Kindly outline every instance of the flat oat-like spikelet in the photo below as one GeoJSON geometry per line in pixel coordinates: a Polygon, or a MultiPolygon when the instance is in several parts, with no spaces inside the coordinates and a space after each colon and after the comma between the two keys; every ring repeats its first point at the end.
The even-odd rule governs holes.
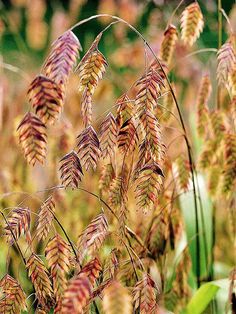
{"type": "Polygon", "coordinates": [[[163,123],[164,122],[168,122],[171,118],[173,112],[174,102],[172,94],[168,91],[167,93],[162,96],[162,108],[160,107],[157,108],[157,112],[156,117],[158,114],[159,121],[163,123]],[[160,113],[161,111],[161,115],[160,113]]]}
{"type": "Polygon", "coordinates": [[[63,239],[59,234],[56,234],[54,238],[49,241],[45,249],[45,253],[47,261],[48,261],[48,265],[51,271],[51,277],[52,275],[54,293],[57,301],[60,300],[67,285],[67,281],[66,274],[68,274],[70,266],[70,256],[71,252],[70,247],[63,239]]]}
{"type": "Polygon", "coordinates": [[[52,45],[52,49],[43,67],[42,71],[48,78],[52,80],[59,85],[64,94],[65,89],[65,85],[67,81],[68,77],[74,66],[77,60],[78,51],[82,49],[79,41],[72,31],[68,30],[57,39],[52,45]]]}
{"type": "Polygon", "coordinates": [[[217,195],[218,189],[219,184],[222,172],[222,168],[217,164],[215,165],[211,165],[210,170],[209,168],[208,180],[208,184],[209,194],[213,197],[217,195]]]}
{"type": "Polygon", "coordinates": [[[232,133],[227,133],[224,138],[224,160],[223,173],[222,192],[226,195],[230,196],[231,195],[235,192],[236,184],[236,135],[232,133]]]}
{"type": "Polygon", "coordinates": [[[191,177],[191,175],[189,161],[186,159],[181,155],[177,158],[176,162],[177,170],[177,176],[178,183],[180,190],[186,192],[188,191],[191,177]]]}
{"type": "MultiPolygon", "coordinates": [[[[117,208],[119,208],[121,205],[126,203],[127,199],[127,190],[126,186],[125,177],[120,175],[120,176],[115,177],[111,183],[109,193],[109,203],[112,207],[117,208]]],[[[125,169],[124,173],[128,169],[125,169]]]]}
{"type": "Polygon", "coordinates": [[[86,254],[91,255],[101,247],[107,235],[108,229],[108,224],[106,216],[102,213],[101,213],[93,219],[80,236],[78,240],[78,246],[77,244],[80,254],[79,259],[81,262],[84,258],[86,254]]]}
{"type": "Polygon", "coordinates": [[[101,195],[109,191],[112,181],[115,177],[115,171],[112,164],[110,163],[103,165],[102,171],[101,172],[101,176],[99,182],[99,188],[101,195]]]}
{"type": "Polygon", "coordinates": [[[83,165],[87,171],[90,167],[94,170],[96,169],[99,158],[101,153],[99,140],[97,136],[96,132],[93,127],[90,124],[77,138],[77,152],[82,164],[83,165]]]}
{"type": "Polygon", "coordinates": [[[212,89],[210,79],[208,74],[205,74],[202,78],[200,86],[198,93],[196,105],[197,109],[197,127],[198,133],[201,137],[202,135],[206,134],[208,123],[209,125],[209,111],[207,105],[211,92],[212,89]]]}
{"type": "Polygon", "coordinates": [[[152,256],[156,258],[157,259],[165,253],[168,241],[170,234],[169,230],[170,224],[170,215],[166,207],[158,216],[158,217],[154,222],[148,235],[147,242],[147,247],[150,252],[151,252],[152,256]]]}
{"type": "Polygon", "coordinates": [[[149,111],[153,112],[153,109],[156,107],[157,103],[157,99],[160,94],[161,87],[164,87],[163,79],[157,72],[153,66],[150,66],[149,70],[139,79],[136,85],[138,89],[135,100],[136,114],[137,112],[138,117],[140,117],[144,111],[149,111]]]}
{"type": "Polygon", "coordinates": [[[17,241],[22,234],[26,234],[26,237],[29,243],[31,241],[30,230],[30,224],[31,220],[30,216],[30,212],[29,208],[14,208],[11,212],[9,217],[8,218],[8,222],[6,226],[5,227],[5,233],[7,237],[7,241],[12,245],[15,241],[15,238],[17,241]],[[14,238],[13,236],[14,233],[14,238]]]}
{"type": "Polygon", "coordinates": [[[135,196],[140,209],[146,210],[151,208],[157,199],[157,197],[160,191],[162,184],[162,177],[164,177],[163,173],[159,166],[154,162],[144,166],[140,169],[139,169],[137,174],[135,174],[135,181],[136,185],[135,192],[135,196]]]}
{"type": "Polygon", "coordinates": [[[207,140],[202,151],[200,155],[199,164],[201,169],[207,169],[211,164],[218,147],[217,141],[213,140],[207,140]]]}
{"type": "Polygon", "coordinates": [[[160,53],[160,57],[162,61],[166,62],[167,65],[170,65],[177,40],[178,40],[178,35],[176,27],[174,25],[170,24],[165,31],[163,40],[162,40],[160,53]]]}
{"type": "Polygon", "coordinates": [[[213,110],[215,111],[212,111],[210,116],[211,126],[214,136],[215,141],[219,144],[223,138],[224,136],[225,128],[223,116],[221,111],[217,110],[213,110]]]}
{"type": "Polygon", "coordinates": [[[42,122],[46,124],[48,123],[51,124],[57,119],[61,111],[62,105],[62,94],[61,89],[59,85],[48,78],[42,75],[38,75],[31,83],[28,91],[29,100],[35,112],[42,122]]]}
{"type": "Polygon", "coordinates": [[[153,160],[157,162],[162,160],[163,158],[163,146],[161,140],[161,131],[160,126],[158,120],[151,111],[144,111],[140,117],[140,120],[144,129],[146,136],[145,138],[149,141],[149,146],[151,155],[153,160]]]}
{"type": "Polygon", "coordinates": [[[121,127],[124,123],[126,121],[132,117],[133,116],[134,106],[134,102],[130,100],[127,94],[126,93],[121,96],[120,96],[116,102],[117,112],[117,118],[116,120],[119,127],[121,127]]]}
{"type": "Polygon", "coordinates": [[[135,119],[131,118],[127,120],[126,120],[120,128],[118,136],[118,145],[119,149],[122,154],[127,155],[128,152],[132,152],[135,148],[137,144],[138,140],[138,136],[134,121],[134,120],[135,119]]]}
{"type": "Polygon", "coordinates": [[[132,312],[132,299],[129,292],[127,288],[122,285],[119,281],[114,280],[104,289],[103,294],[103,302],[102,302],[104,313],[109,314],[131,314],[132,312]]]}
{"type": "Polygon", "coordinates": [[[52,299],[53,295],[53,291],[51,285],[51,281],[50,281],[48,272],[43,262],[37,255],[33,253],[28,259],[27,261],[26,268],[27,268],[29,277],[30,277],[35,289],[36,295],[39,301],[42,305],[46,304],[52,299]]]}
{"type": "Polygon", "coordinates": [[[152,159],[150,151],[150,145],[148,140],[146,139],[145,139],[140,143],[139,148],[138,155],[138,159],[135,165],[133,173],[134,177],[134,179],[136,179],[138,174],[138,171],[145,165],[152,162],[152,159]]]}
{"type": "Polygon", "coordinates": [[[75,151],[71,151],[71,152],[64,156],[60,161],[61,165],[59,169],[61,173],[61,178],[62,184],[66,187],[70,187],[73,189],[78,188],[79,182],[82,178],[83,172],[82,167],[80,163],[80,160],[75,151]]]}
{"type": "Polygon", "coordinates": [[[60,313],[63,314],[83,314],[86,306],[89,301],[92,292],[92,288],[89,280],[85,274],[80,274],[75,276],[71,279],[70,280],[66,289],[62,300],[62,304],[60,313]]]}
{"type": "Polygon", "coordinates": [[[119,266],[119,251],[117,248],[113,248],[115,249],[112,249],[108,257],[107,258],[104,266],[103,277],[104,282],[108,281],[109,283],[110,279],[115,279],[119,266]]]}
{"type": "Polygon", "coordinates": [[[155,284],[155,283],[148,274],[144,274],[142,279],[136,283],[136,284],[133,290],[133,296],[134,310],[139,310],[139,313],[144,314],[153,314],[158,313],[157,310],[158,309],[157,302],[157,298],[158,290],[155,284]]]}
{"type": "Polygon", "coordinates": [[[105,58],[102,53],[98,49],[98,44],[101,38],[101,34],[99,34],[89,49],[80,62],[76,70],[79,77],[79,90],[83,92],[82,101],[82,115],[85,126],[86,127],[91,124],[92,118],[92,97],[98,84],[99,80],[101,80],[108,64],[105,58]]]}
{"type": "Polygon", "coordinates": [[[99,260],[95,256],[95,258],[86,264],[79,273],[79,275],[84,274],[88,278],[90,282],[92,287],[93,287],[96,281],[99,277],[100,274],[102,270],[102,268],[99,260]]]}
{"type": "Polygon", "coordinates": [[[222,45],[217,54],[218,65],[217,68],[217,76],[219,83],[224,85],[229,83],[228,82],[229,76],[231,72],[235,66],[236,62],[236,55],[233,46],[231,42],[226,42],[226,43],[222,45]]]}
{"type": "Polygon", "coordinates": [[[46,127],[38,117],[32,113],[28,112],[20,123],[17,129],[19,133],[19,141],[21,145],[26,159],[29,164],[35,165],[36,162],[43,163],[46,157],[46,143],[47,145],[46,127]]]}
{"type": "Polygon", "coordinates": [[[26,296],[22,288],[16,279],[15,279],[8,274],[6,274],[0,281],[0,288],[2,293],[0,303],[0,313],[3,314],[17,314],[27,310],[26,300],[26,296]]]}
{"type": "Polygon", "coordinates": [[[53,198],[52,195],[41,205],[38,215],[37,225],[36,230],[36,236],[38,240],[38,241],[46,239],[48,235],[53,222],[54,217],[53,214],[55,211],[55,203],[53,198]]]}
{"type": "Polygon", "coordinates": [[[118,128],[117,127],[116,121],[112,113],[109,113],[105,118],[101,124],[100,129],[100,142],[101,150],[103,158],[110,157],[110,160],[114,154],[115,149],[116,145],[118,128]]]}
{"type": "Polygon", "coordinates": [[[203,17],[199,4],[195,2],[186,7],[182,14],[181,19],[181,37],[185,45],[187,45],[192,46],[200,35],[203,29],[204,23],[203,17]]]}

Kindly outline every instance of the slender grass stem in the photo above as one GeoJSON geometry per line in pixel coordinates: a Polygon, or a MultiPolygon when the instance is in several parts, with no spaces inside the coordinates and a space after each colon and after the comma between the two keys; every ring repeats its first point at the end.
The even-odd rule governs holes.
{"type": "Polygon", "coordinates": [[[12,230],[12,229],[4,213],[1,210],[1,213],[5,222],[7,225],[11,233],[14,240],[14,243],[20,255],[25,266],[26,266],[26,260],[20,248],[14,233],[12,230]]]}

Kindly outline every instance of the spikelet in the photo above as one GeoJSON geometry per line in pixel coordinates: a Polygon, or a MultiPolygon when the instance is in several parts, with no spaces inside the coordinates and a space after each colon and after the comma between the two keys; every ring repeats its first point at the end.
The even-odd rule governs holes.
{"type": "Polygon", "coordinates": [[[21,145],[26,159],[28,163],[34,166],[37,161],[43,164],[44,160],[46,156],[46,142],[47,144],[46,137],[47,139],[46,132],[46,127],[37,116],[29,112],[28,112],[20,123],[17,129],[19,133],[19,141],[21,145]]]}
{"type": "Polygon", "coordinates": [[[148,140],[152,159],[157,162],[161,161],[163,158],[163,148],[161,140],[161,132],[159,123],[157,119],[151,111],[144,111],[140,117],[140,120],[142,124],[146,134],[146,139],[148,140]]]}
{"type": "Polygon", "coordinates": [[[31,83],[28,92],[29,100],[35,112],[44,124],[52,124],[58,117],[61,111],[62,105],[62,93],[60,87],[54,82],[48,78],[39,74],[31,83]]]}
{"type": "Polygon", "coordinates": [[[92,287],[93,287],[96,281],[99,277],[100,274],[102,270],[102,268],[99,260],[95,256],[95,258],[86,264],[79,273],[79,275],[83,274],[88,278],[90,282],[92,287]]]}
{"type": "Polygon", "coordinates": [[[78,244],[77,244],[80,254],[79,259],[81,262],[84,258],[86,254],[91,255],[101,247],[107,235],[108,229],[108,224],[106,216],[102,213],[101,213],[93,219],[80,236],[78,240],[78,244]]]}
{"type": "Polygon", "coordinates": [[[150,144],[148,140],[146,139],[144,139],[139,146],[139,151],[137,163],[136,162],[134,173],[134,177],[135,179],[138,173],[138,172],[143,166],[152,161],[150,146],[150,144]]]}
{"type": "Polygon", "coordinates": [[[209,168],[208,188],[209,192],[212,197],[216,196],[217,194],[219,184],[222,171],[221,166],[220,168],[218,164],[214,165],[209,168]]]}
{"type": "Polygon", "coordinates": [[[22,288],[18,282],[14,278],[7,274],[0,280],[0,289],[2,293],[0,303],[0,313],[3,314],[17,314],[27,310],[26,301],[26,296],[22,288]]]}
{"type": "Polygon", "coordinates": [[[142,279],[138,282],[136,284],[133,290],[133,296],[134,310],[138,310],[140,314],[152,314],[157,313],[157,300],[156,302],[158,290],[157,289],[154,282],[148,274],[144,274],[142,279]]]}
{"type": "Polygon", "coordinates": [[[118,131],[116,122],[114,117],[112,113],[108,113],[101,125],[100,130],[100,137],[99,135],[102,155],[103,158],[110,157],[110,160],[114,154],[117,138],[117,133],[118,131]]]}
{"type": "Polygon", "coordinates": [[[162,171],[158,165],[154,162],[153,163],[145,165],[139,170],[137,175],[135,175],[135,181],[136,185],[135,192],[135,196],[137,201],[137,205],[145,212],[147,209],[151,209],[156,200],[159,193],[162,185],[162,181],[161,177],[163,177],[164,176],[162,171]]]}
{"type": "Polygon", "coordinates": [[[64,296],[62,300],[62,305],[60,313],[63,314],[83,314],[86,306],[91,296],[91,285],[89,280],[84,273],[73,277],[69,282],[66,290],[65,291],[64,296]]]}
{"type": "Polygon", "coordinates": [[[123,203],[120,208],[118,218],[118,222],[119,238],[121,241],[121,245],[123,245],[123,241],[125,237],[126,233],[126,227],[127,221],[128,209],[125,203],[123,203]]]}
{"type": "Polygon", "coordinates": [[[224,142],[224,157],[223,176],[222,189],[222,193],[229,196],[235,192],[236,180],[236,135],[232,133],[228,133],[225,135],[224,142]]]}
{"type": "Polygon", "coordinates": [[[39,306],[37,306],[35,313],[36,314],[47,314],[48,312],[49,311],[45,310],[39,306]]]}
{"type": "Polygon", "coordinates": [[[138,89],[135,100],[136,112],[139,118],[144,112],[153,112],[153,111],[157,104],[157,100],[158,96],[160,96],[161,87],[164,87],[163,79],[157,72],[152,65],[150,67],[146,74],[143,75],[138,81],[136,85],[138,89]]]}
{"type": "Polygon", "coordinates": [[[77,152],[72,151],[71,152],[64,156],[60,161],[61,165],[60,168],[62,185],[66,187],[70,187],[73,189],[78,188],[79,182],[82,178],[83,172],[80,162],[79,158],[76,153],[77,152]]]}
{"type": "MultiPolygon", "coordinates": [[[[170,120],[172,111],[173,111],[174,103],[173,97],[171,93],[172,92],[167,92],[162,98],[163,103],[163,107],[166,109],[163,109],[163,113],[161,117],[159,117],[160,120],[164,122],[168,122],[170,120]]],[[[173,85],[172,83],[172,87],[173,89],[173,85]]]]}
{"type": "Polygon", "coordinates": [[[118,136],[118,146],[121,153],[127,155],[128,152],[132,152],[135,148],[137,144],[138,140],[138,136],[136,128],[134,122],[133,118],[129,118],[131,119],[126,120],[120,128],[118,136]]]}
{"type": "Polygon", "coordinates": [[[211,125],[214,136],[215,141],[219,144],[223,138],[225,130],[225,127],[223,117],[221,112],[217,110],[212,111],[210,117],[211,121],[211,125]]]}
{"type": "Polygon", "coordinates": [[[38,241],[46,239],[48,235],[53,222],[54,217],[53,214],[55,211],[55,203],[53,198],[52,195],[41,205],[38,217],[36,232],[36,236],[38,240],[38,241]]]}
{"type": "Polygon", "coordinates": [[[127,196],[126,191],[127,191],[125,179],[123,176],[119,175],[120,176],[115,177],[112,182],[110,187],[109,194],[109,204],[113,207],[117,209],[118,208],[123,204],[125,204],[127,200],[127,196]]]}
{"type": "Polygon", "coordinates": [[[189,161],[186,159],[181,155],[176,159],[177,172],[178,178],[177,178],[180,190],[181,191],[187,192],[189,188],[189,186],[191,175],[189,161]]]}
{"type": "Polygon", "coordinates": [[[92,118],[92,97],[98,84],[99,80],[101,80],[106,69],[107,63],[105,58],[102,53],[98,49],[98,44],[101,38],[101,34],[99,34],[93,43],[88,51],[84,56],[77,67],[76,71],[79,77],[79,90],[83,92],[82,101],[82,115],[85,127],[91,124],[92,118]]]}
{"type": "Polygon", "coordinates": [[[117,123],[120,128],[124,123],[126,121],[132,117],[133,115],[134,107],[134,103],[131,101],[130,100],[127,94],[126,93],[121,96],[120,96],[116,102],[117,112],[117,123]]]}
{"type": "Polygon", "coordinates": [[[100,150],[100,145],[99,140],[96,133],[94,129],[90,124],[77,138],[77,152],[82,164],[85,168],[87,171],[90,167],[94,170],[96,169],[97,165],[100,155],[101,151],[100,150]]]}
{"type": "Polygon", "coordinates": [[[27,268],[29,277],[30,277],[35,289],[36,295],[39,301],[42,305],[46,304],[52,299],[53,295],[53,293],[51,285],[51,281],[50,281],[48,272],[43,262],[38,256],[33,253],[28,259],[27,261],[26,268],[27,268]]]}
{"type": "Polygon", "coordinates": [[[101,172],[101,176],[99,182],[99,188],[101,195],[102,195],[108,191],[110,187],[112,181],[115,177],[115,172],[113,167],[111,163],[103,165],[102,171],[101,172]]]}
{"type": "Polygon", "coordinates": [[[74,66],[77,60],[78,51],[82,49],[79,41],[77,37],[73,33],[70,29],[60,36],[52,45],[52,49],[43,67],[42,72],[43,74],[60,86],[62,93],[64,94],[65,88],[66,82],[67,84],[68,77],[74,66]]]}
{"type": "Polygon", "coordinates": [[[170,24],[167,28],[164,33],[164,37],[161,44],[160,55],[161,60],[165,62],[166,62],[167,65],[170,65],[175,47],[176,43],[178,39],[178,36],[176,27],[174,25],[170,24]]]}
{"type": "Polygon", "coordinates": [[[165,208],[158,216],[155,220],[148,235],[147,242],[147,247],[151,253],[154,258],[157,259],[165,253],[169,236],[170,219],[170,215],[169,215],[167,210],[165,208]]]}
{"type": "Polygon", "coordinates": [[[211,92],[212,89],[210,79],[208,74],[205,74],[202,78],[200,86],[198,93],[196,105],[197,109],[197,126],[198,134],[202,137],[205,133],[206,135],[207,128],[209,121],[209,111],[207,105],[211,92]]]}
{"type": "Polygon", "coordinates": [[[212,162],[212,157],[213,157],[215,152],[217,148],[217,142],[212,140],[207,140],[201,153],[200,156],[199,160],[199,164],[200,168],[204,170],[207,169],[212,162]]]}
{"type": "Polygon", "coordinates": [[[104,268],[103,277],[104,282],[109,281],[111,280],[109,279],[114,279],[116,276],[119,266],[119,252],[116,247],[115,249],[114,247],[110,253],[107,259],[106,260],[104,268]]]}
{"type": "Polygon", "coordinates": [[[109,314],[131,314],[132,312],[132,301],[131,297],[127,288],[121,285],[121,283],[115,280],[114,280],[105,288],[103,294],[104,294],[103,301],[103,307],[104,313],[109,314]]]}
{"type": "Polygon", "coordinates": [[[6,226],[5,227],[5,233],[7,237],[7,241],[12,245],[15,241],[15,238],[17,241],[22,234],[26,234],[26,237],[29,243],[31,241],[30,230],[30,224],[31,220],[30,216],[30,212],[29,208],[14,208],[11,212],[10,216],[8,218],[8,222],[6,226]],[[14,238],[13,236],[14,233],[14,238]]]}
{"type": "Polygon", "coordinates": [[[229,75],[233,69],[236,63],[236,56],[231,42],[226,42],[226,43],[222,45],[217,54],[218,65],[217,68],[217,77],[220,84],[228,84],[229,75]]]}
{"type": "Polygon", "coordinates": [[[49,241],[45,249],[46,258],[48,262],[48,266],[50,267],[53,284],[54,294],[57,300],[61,299],[63,293],[66,288],[67,284],[67,280],[66,275],[69,271],[70,265],[70,256],[71,252],[70,247],[63,239],[59,234],[56,234],[54,238],[49,241]]]}
{"type": "Polygon", "coordinates": [[[185,45],[187,45],[192,46],[198,38],[203,29],[204,23],[203,16],[200,8],[198,3],[196,2],[193,3],[186,7],[181,16],[181,37],[185,45]]]}

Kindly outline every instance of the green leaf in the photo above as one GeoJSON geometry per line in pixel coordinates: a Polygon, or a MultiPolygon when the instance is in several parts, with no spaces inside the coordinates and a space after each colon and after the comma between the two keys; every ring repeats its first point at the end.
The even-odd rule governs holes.
{"type": "MultiPolygon", "coordinates": [[[[206,185],[203,177],[199,173],[196,177],[199,186],[201,198],[203,206],[203,210],[202,214],[199,200],[197,200],[198,210],[198,223],[199,229],[200,251],[200,276],[205,278],[208,274],[209,265],[207,265],[209,261],[212,247],[212,206],[208,196],[207,191],[206,185]]],[[[192,191],[190,191],[181,195],[179,199],[186,228],[186,233],[189,250],[192,262],[192,268],[196,277],[197,273],[197,267],[196,263],[197,259],[196,244],[197,239],[196,234],[196,225],[195,208],[193,200],[193,195],[192,191]]]]}
{"type": "Polygon", "coordinates": [[[206,309],[208,305],[214,298],[219,289],[227,290],[228,292],[229,284],[229,280],[227,279],[224,279],[220,280],[209,282],[201,286],[196,292],[188,304],[186,310],[185,314],[201,314],[206,309]]]}

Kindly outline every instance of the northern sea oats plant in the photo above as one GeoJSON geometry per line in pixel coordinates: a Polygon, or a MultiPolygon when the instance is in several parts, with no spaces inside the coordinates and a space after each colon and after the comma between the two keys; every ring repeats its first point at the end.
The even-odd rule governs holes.
{"type": "MultiPolygon", "coordinates": [[[[98,14],[81,21],[66,31],[55,40],[39,74],[30,82],[27,95],[30,108],[18,124],[17,133],[25,162],[32,166],[49,164],[57,172],[60,183],[33,193],[28,193],[20,204],[6,206],[1,209],[5,245],[13,248],[14,257],[20,255],[33,294],[27,296],[20,283],[22,278],[16,279],[6,272],[0,281],[0,314],[15,313],[52,313],[71,314],[90,313],[119,314],[140,313],[144,314],[179,313],[219,313],[214,299],[221,283],[215,281],[215,263],[216,209],[223,204],[229,218],[232,255],[236,248],[235,207],[236,201],[236,128],[235,124],[236,88],[236,52],[235,33],[232,28],[226,43],[219,42],[219,48],[207,51],[215,53],[217,60],[217,85],[213,87],[212,79],[208,70],[204,71],[201,81],[194,88],[195,112],[198,136],[202,139],[200,158],[196,160],[191,137],[179,102],[180,96],[173,81],[175,73],[174,56],[179,42],[187,50],[195,45],[203,30],[204,18],[200,4],[196,1],[184,7],[182,0],[177,8],[183,7],[179,26],[173,23],[174,12],[163,34],[158,55],[140,32],[127,21],[117,16],[108,14],[98,14]],[[104,79],[112,81],[109,70],[109,55],[105,56],[99,47],[105,33],[121,24],[126,27],[143,41],[144,60],[145,66],[139,77],[126,87],[112,106],[100,117],[97,113],[95,95],[104,79]],[[63,113],[67,104],[67,96],[70,91],[70,80],[72,76],[77,81],[80,103],[72,112],[80,111],[81,122],[78,132],[69,135],[74,138],[74,146],[68,139],[66,123],[63,113]],[[106,18],[107,26],[99,33],[81,59],[82,48],[79,39],[75,34],[82,25],[98,18],[106,18]],[[74,206],[81,194],[87,197],[90,221],[78,227],[71,216],[71,231],[63,214],[74,206]],[[206,211],[200,184],[202,171],[207,176],[209,193],[214,209],[210,218],[213,227],[210,242],[208,236],[209,223],[206,219],[206,211]],[[188,195],[188,206],[194,209],[193,225],[188,226],[183,201],[184,195],[188,195]],[[62,122],[62,135],[56,149],[51,143],[54,128],[62,122]],[[178,146],[179,140],[183,141],[182,149],[174,156],[169,152],[172,145],[178,146]],[[24,204],[30,199],[41,203],[38,210],[24,204]],[[169,139],[167,129],[177,130],[177,136],[169,139]],[[212,92],[217,93],[217,100],[211,101],[212,92]],[[186,236],[190,226],[193,237],[186,236]],[[43,201],[38,197],[41,192],[45,197],[43,201]],[[51,160],[51,150],[57,157],[51,160]],[[65,196],[70,200],[69,207],[65,196]],[[99,213],[94,207],[100,207],[99,213]]],[[[226,313],[236,313],[235,268],[226,280],[228,297],[226,313]]],[[[217,10],[230,22],[219,1],[217,10]]],[[[85,208],[81,207],[78,214],[83,221],[85,208]]],[[[7,259],[7,270],[11,267],[7,259]]]]}

